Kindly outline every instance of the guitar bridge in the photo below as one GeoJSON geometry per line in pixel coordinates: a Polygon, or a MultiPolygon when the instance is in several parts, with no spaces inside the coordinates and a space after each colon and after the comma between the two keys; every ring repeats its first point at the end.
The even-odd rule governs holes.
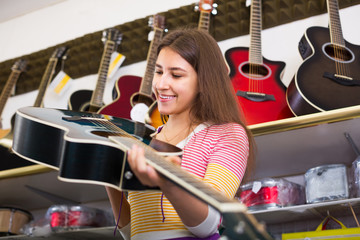
{"type": "Polygon", "coordinates": [[[336,82],[339,84],[347,86],[360,86],[360,80],[353,79],[352,77],[344,76],[345,75],[333,74],[328,72],[324,72],[323,77],[327,78],[336,82]]]}
{"type": "Polygon", "coordinates": [[[258,102],[271,101],[275,101],[275,99],[274,95],[262,93],[252,92],[240,91],[239,89],[236,94],[236,95],[247,99],[251,101],[258,102]]]}

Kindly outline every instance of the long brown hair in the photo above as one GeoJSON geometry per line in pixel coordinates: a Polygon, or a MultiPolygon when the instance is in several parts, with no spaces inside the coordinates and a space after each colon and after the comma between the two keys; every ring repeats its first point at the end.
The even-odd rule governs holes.
{"type": "Polygon", "coordinates": [[[236,96],[229,77],[229,72],[222,53],[216,41],[207,31],[195,28],[184,28],[171,31],[162,40],[158,47],[157,54],[165,47],[169,47],[176,52],[190,64],[197,72],[198,86],[199,91],[190,112],[190,116],[194,123],[208,122],[214,124],[220,124],[232,122],[238,123],[244,127],[247,133],[249,141],[249,156],[247,165],[246,178],[248,178],[254,163],[254,143],[252,135],[243,120],[242,113],[239,107],[236,96]]]}

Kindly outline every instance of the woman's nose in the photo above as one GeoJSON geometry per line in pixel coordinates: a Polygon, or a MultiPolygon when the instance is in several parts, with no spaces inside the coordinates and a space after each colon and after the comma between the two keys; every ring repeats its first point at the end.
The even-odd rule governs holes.
{"type": "Polygon", "coordinates": [[[161,76],[156,79],[156,82],[155,87],[158,89],[167,89],[169,86],[169,80],[168,82],[169,77],[165,74],[162,74],[161,76]]]}

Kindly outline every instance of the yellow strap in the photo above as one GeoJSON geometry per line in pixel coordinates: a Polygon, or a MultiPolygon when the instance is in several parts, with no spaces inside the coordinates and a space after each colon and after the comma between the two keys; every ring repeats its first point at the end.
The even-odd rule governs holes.
{"type": "Polygon", "coordinates": [[[316,231],[322,231],[322,229],[324,222],[330,218],[332,220],[338,223],[341,227],[341,229],[346,229],[346,226],[341,222],[332,216],[330,215],[328,215],[320,224],[317,228],[316,231]]]}

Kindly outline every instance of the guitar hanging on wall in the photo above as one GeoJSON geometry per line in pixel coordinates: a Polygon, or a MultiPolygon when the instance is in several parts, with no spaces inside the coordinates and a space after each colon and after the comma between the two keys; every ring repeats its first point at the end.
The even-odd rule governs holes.
{"type": "MultiPolygon", "coordinates": [[[[41,80],[37,96],[33,105],[35,107],[43,107],[43,103],[45,94],[49,84],[53,78],[58,61],[61,57],[63,57],[67,50],[67,47],[61,46],[63,47],[56,48],[49,59],[49,60],[44,73],[41,80]]],[[[0,140],[0,145],[5,147],[10,148],[12,144],[13,134],[13,127],[11,127],[11,129],[9,133],[4,137],[0,140]]],[[[14,124],[15,118],[14,120],[15,114],[11,120],[11,125],[14,126],[14,124]]]]}
{"type": "Polygon", "coordinates": [[[241,47],[237,47],[229,49],[225,52],[225,57],[230,69],[230,75],[232,83],[238,97],[240,110],[244,113],[244,117],[248,125],[288,118],[293,116],[286,102],[286,88],[281,79],[283,71],[286,63],[278,61],[270,61],[262,56],[261,47],[261,30],[262,26],[261,7],[261,0],[251,0],[250,30],[250,48],[241,47]]]}
{"type": "Polygon", "coordinates": [[[287,97],[289,105],[295,115],[302,115],[347,107],[360,104],[360,66],[359,68],[360,47],[352,44],[344,40],[341,27],[338,4],[337,0],[328,0],[327,4],[329,19],[329,28],[321,27],[311,27],[307,29],[299,44],[299,51],[304,61],[298,69],[287,90],[287,97]]]}
{"type": "Polygon", "coordinates": [[[155,68],[156,58],[157,58],[156,54],[157,48],[162,38],[165,24],[165,17],[161,15],[155,15],[149,21],[150,25],[153,29],[153,38],[150,44],[147,57],[147,63],[144,77],[143,78],[131,75],[125,75],[119,78],[116,83],[117,98],[111,103],[100,109],[99,113],[112,115],[118,117],[136,120],[141,122],[145,122],[145,115],[149,106],[155,101],[152,92],[152,84],[155,68]]]}
{"type": "Polygon", "coordinates": [[[68,108],[72,110],[83,111],[97,112],[103,105],[103,98],[109,69],[111,58],[112,53],[116,50],[122,39],[122,34],[116,28],[111,28],[103,31],[102,41],[104,42],[104,49],[100,64],[98,71],[98,77],[95,89],[94,91],[88,90],[80,90],[75,92],[71,94],[69,101],[68,108]]]}
{"type": "MultiPolygon", "coordinates": [[[[210,23],[210,19],[211,13],[215,15],[216,14],[216,10],[217,4],[213,4],[213,0],[201,0],[197,6],[195,6],[195,11],[200,11],[200,15],[198,25],[198,29],[202,29],[206,31],[209,31],[210,23]]],[[[168,117],[168,116],[164,115],[161,115],[158,109],[157,102],[156,100],[149,108],[149,109],[145,117],[145,121],[156,128],[162,125],[167,121],[168,117]]]]}
{"type": "Polygon", "coordinates": [[[55,69],[58,63],[60,58],[61,58],[66,54],[67,48],[68,47],[63,46],[56,49],[55,50],[50,58],[45,71],[42,77],[38,91],[38,93],[35,101],[33,106],[36,107],[43,107],[44,103],[43,104],[45,94],[48,88],[49,84],[53,78],[54,77],[55,69]]]}
{"type": "MultiPolygon", "coordinates": [[[[9,98],[16,84],[16,83],[20,76],[20,74],[26,70],[27,61],[23,59],[18,59],[14,64],[11,69],[12,71],[3,89],[2,90],[0,98],[0,116],[4,115],[3,114],[3,111],[7,102],[8,98],[9,98]]],[[[0,138],[2,138],[9,134],[12,128],[6,129],[3,128],[3,120],[1,117],[0,126],[0,138]]]]}

